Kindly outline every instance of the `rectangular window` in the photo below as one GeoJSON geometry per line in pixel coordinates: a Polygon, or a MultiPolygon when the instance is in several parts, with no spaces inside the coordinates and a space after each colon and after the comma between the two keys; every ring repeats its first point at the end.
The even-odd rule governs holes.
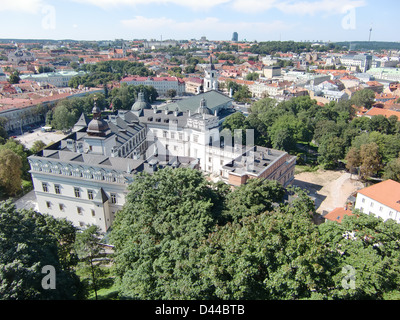
{"type": "Polygon", "coordinates": [[[80,188],[76,187],[75,186],[74,191],[75,197],[80,198],[80,188]]]}
{"type": "Polygon", "coordinates": [[[167,131],[163,131],[163,137],[166,138],[167,138],[168,134],[168,132],[167,131]]]}
{"type": "Polygon", "coordinates": [[[183,133],[179,133],[179,140],[183,140],[183,133]]]}
{"type": "Polygon", "coordinates": [[[83,209],[81,207],[77,207],[77,213],[81,215],[83,214],[83,209]]]}
{"type": "Polygon", "coordinates": [[[91,210],[92,217],[96,216],[95,215],[95,211],[96,210],[92,209],[91,210]]]}
{"type": "Polygon", "coordinates": [[[42,184],[43,192],[48,192],[48,184],[43,182],[42,184]]]}
{"type": "Polygon", "coordinates": [[[65,207],[65,205],[61,203],[60,202],[59,207],[60,211],[64,211],[65,207]]]}
{"type": "Polygon", "coordinates": [[[51,209],[51,202],[47,201],[46,200],[46,205],[48,209],[51,209]]]}
{"type": "Polygon", "coordinates": [[[54,186],[55,190],[56,195],[57,194],[61,194],[60,185],[56,185],[54,186]]]}
{"type": "Polygon", "coordinates": [[[193,141],[197,143],[198,141],[199,136],[197,135],[193,135],[193,141]]]}
{"type": "Polygon", "coordinates": [[[111,202],[112,204],[116,204],[117,202],[117,195],[114,193],[112,193],[110,194],[111,198],[111,202]]]}
{"type": "Polygon", "coordinates": [[[93,200],[94,196],[93,195],[93,190],[89,190],[87,191],[88,195],[88,199],[90,200],[93,200]]]}
{"type": "Polygon", "coordinates": [[[171,139],[175,139],[175,133],[173,132],[171,132],[171,139]]]}

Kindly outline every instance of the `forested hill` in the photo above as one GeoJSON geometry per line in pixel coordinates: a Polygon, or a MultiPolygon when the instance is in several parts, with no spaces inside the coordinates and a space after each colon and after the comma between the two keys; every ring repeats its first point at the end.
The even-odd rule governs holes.
{"type": "Polygon", "coordinates": [[[348,48],[350,50],[356,50],[354,51],[363,50],[390,50],[392,49],[396,50],[400,50],[400,42],[394,42],[372,41],[350,41],[352,42],[346,41],[348,42],[335,42],[334,44],[338,46],[344,46],[348,48]]]}

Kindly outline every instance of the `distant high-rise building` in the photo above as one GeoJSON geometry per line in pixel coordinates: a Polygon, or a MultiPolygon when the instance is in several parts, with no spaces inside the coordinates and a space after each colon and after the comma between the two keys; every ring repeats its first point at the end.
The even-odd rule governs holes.
{"type": "Polygon", "coordinates": [[[233,32],[232,38],[232,42],[233,41],[237,42],[238,40],[238,33],[237,32],[233,32]]]}

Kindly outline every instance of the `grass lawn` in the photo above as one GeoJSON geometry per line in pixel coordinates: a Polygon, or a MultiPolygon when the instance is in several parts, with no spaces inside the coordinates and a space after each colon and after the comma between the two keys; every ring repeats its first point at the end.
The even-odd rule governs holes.
{"type": "MultiPolygon", "coordinates": [[[[101,275],[98,275],[96,279],[97,289],[97,300],[110,300],[117,299],[118,293],[118,289],[115,284],[114,277],[110,273],[110,267],[101,267],[101,275]]],[[[96,300],[96,295],[92,285],[92,278],[88,268],[85,268],[79,268],[76,273],[80,278],[82,282],[89,286],[87,300],[96,300]]]]}

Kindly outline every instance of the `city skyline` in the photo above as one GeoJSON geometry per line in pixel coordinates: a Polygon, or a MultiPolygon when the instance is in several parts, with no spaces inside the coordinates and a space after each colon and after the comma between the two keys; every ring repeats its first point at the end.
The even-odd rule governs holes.
{"type": "Polygon", "coordinates": [[[31,39],[53,39],[57,40],[68,39],[80,40],[149,39],[199,39],[203,36],[210,40],[231,40],[233,32],[237,32],[239,41],[285,41],[289,40],[300,41],[385,41],[400,41],[394,31],[399,24],[396,18],[395,1],[387,0],[376,2],[369,0],[288,0],[284,1],[268,0],[217,0],[213,1],[175,0],[60,0],[56,2],[47,0],[16,0],[2,4],[0,11],[2,15],[0,38],[31,39]]]}

